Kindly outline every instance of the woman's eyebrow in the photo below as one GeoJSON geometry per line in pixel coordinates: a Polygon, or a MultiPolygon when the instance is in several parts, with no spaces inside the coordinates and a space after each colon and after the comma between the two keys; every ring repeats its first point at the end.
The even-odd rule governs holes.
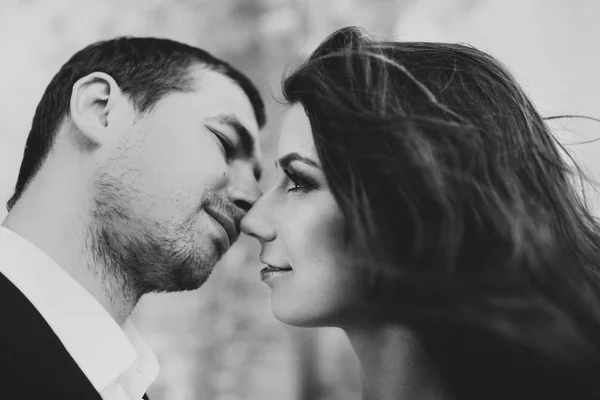
{"type": "Polygon", "coordinates": [[[308,157],[303,156],[296,152],[292,152],[281,157],[275,163],[276,166],[280,166],[283,170],[287,168],[291,162],[296,161],[302,162],[308,165],[316,168],[320,168],[319,164],[314,160],[308,157]]]}

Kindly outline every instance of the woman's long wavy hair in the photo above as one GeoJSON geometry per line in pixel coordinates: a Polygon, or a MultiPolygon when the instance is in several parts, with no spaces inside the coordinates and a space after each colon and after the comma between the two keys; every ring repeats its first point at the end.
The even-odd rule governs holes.
{"type": "Polygon", "coordinates": [[[371,310],[387,320],[411,326],[431,358],[450,396],[457,399],[493,399],[600,398],[600,277],[600,225],[572,179],[583,175],[579,168],[570,166],[547,124],[505,67],[490,55],[464,44],[375,41],[357,27],[341,28],[325,40],[303,64],[283,79],[283,96],[288,104],[301,103],[311,123],[316,148],[331,190],[346,219],[349,244],[363,255],[362,261],[376,276],[371,310]]]}

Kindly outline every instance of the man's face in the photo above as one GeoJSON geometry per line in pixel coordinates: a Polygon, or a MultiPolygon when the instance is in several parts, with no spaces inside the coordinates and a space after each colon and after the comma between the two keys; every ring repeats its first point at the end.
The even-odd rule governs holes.
{"type": "Polygon", "coordinates": [[[110,275],[117,278],[117,284],[132,292],[124,294],[137,298],[149,292],[192,290],[201,286],[211,273],[214,266],[239,235],[239,221],[261,194],[257,182],[259,174],[257,140],[259,130],[252,105],[242,89],[230,79],[214,71],[197,69],[190,73],[196,80],[196,90],[186,93],[176,92],[166,96],[156,104],[152,112],[140,118],[132,118],[120,143],[104,153],[94,176],[94,200],[89,242],[95,261],[103,264],[110,275]]]}

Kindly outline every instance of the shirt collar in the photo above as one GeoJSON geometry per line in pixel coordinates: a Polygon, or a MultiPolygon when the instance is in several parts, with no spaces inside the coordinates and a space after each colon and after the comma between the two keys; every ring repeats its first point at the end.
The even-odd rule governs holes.
{"type": "Polygon", "coordinates": [[[158,373],[158,364],[155,356],[129,321],[125,323],[122,329],[97,300],[46,254],[16,233],[0,225],[0,272],[8,278],[28,299],[43,317],[61,341],[71,356],[99,393],[116,380],[126,387],[131,394],[140,398],[158,373]]]}
{"type": "Polygon", "coordinates": [[[151,349],[133,325],[128,319],[123,326],[123,330],[137,353],[137,357],[125,372],[120,375],[117,381],[134,399],[141,399],[144,394],[150,385],[156,378],[159,372],[159,366],[157,358],[151,349]]]}

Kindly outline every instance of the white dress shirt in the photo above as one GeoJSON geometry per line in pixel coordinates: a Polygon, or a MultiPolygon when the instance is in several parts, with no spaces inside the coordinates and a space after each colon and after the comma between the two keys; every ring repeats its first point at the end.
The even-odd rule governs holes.
{"type": "Polygon", "coordinates": [[[104,400],[140,400],[158,374],[159,368],[156,357],[129,320],[121,328],[97,300],[45,253],[17,234],[0,225],[0,272],[8,278],[27,298],[43,317],[61,341],[71,356],[104,400]]]}

